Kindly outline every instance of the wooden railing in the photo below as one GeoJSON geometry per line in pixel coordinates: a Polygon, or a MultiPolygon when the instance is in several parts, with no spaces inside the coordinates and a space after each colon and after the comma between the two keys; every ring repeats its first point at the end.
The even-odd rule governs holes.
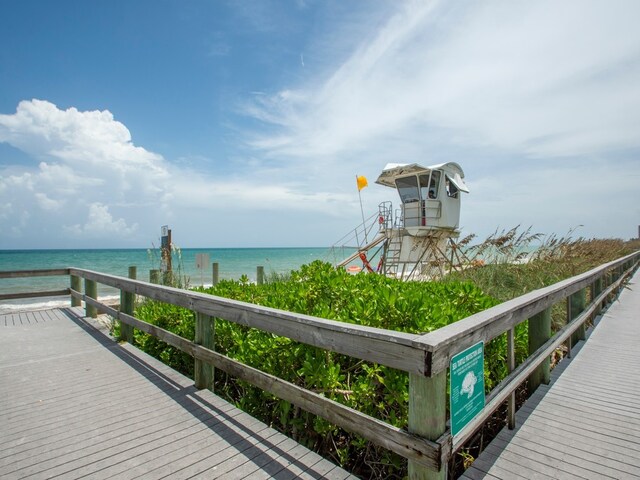
{"type": "MultiPolygon", "coordinates": [[[[640,251],[550,286],[524,295],[425,335],[411,334],[349,324],[280,310],[136,280],[136,267],[131,267],[127,278],[77,268],[16,272],[0,272],[0,279],[47,275],[70,275],[70,288],[53,292],[40,292],[39,295],[70,294],[73,307],[84,301],[87,316],[95,316],[100,310],[121,322],[123,337],[131,343],[135,327],[193,356],[195,360],[195,382],[197,388],[212,388],[213,368],[217,368],[409,459],[409,473],[412,478],[446,478],[446,465],[451,455],[505,400],[509,402],[509,426],[515,423],[514,392],[527,379],[535,386],[549,379],[549,357],[556,348],[574,337],[584,338],[584,323],[597,314],[611,296],[616,294],[640,262],[640,251]],[[398,428],[216,352],[213,347],[215,317],[289,338],[309,345],[405,371],[409,373],[409,421],[407,430],[398,428]],[[491,392],[481,413],[453,438],[447,424],[447,372],[453,356],[480,341],[487,342],[506,332],[510,374],[491,392]],[[133,316],[135,295],[184,307],[196,312],[196,334],[193,342],[133,316]],[[529,322],[530,356],[516,368],[514,360],[514,328],[525,320],[529,322]],[[553,304],[567,301],[568,322],[551,337],[550,310],[553,304]],[[97,301],[97,283],[118,289],[122,292],[119,310],[97,301]],[[590,290],[590,303],[586,304],[586,289],[590,290]]],[[[0,296],[0,300],[10,298],[29,298],[37,295],[30,293],[23,296],[0,296]]]]}
{"type": "MultiPolygon", "coordinates": [[[[24,278],[48,276],[69,276],[69,268],[65,269],[28,270],[22,271],[0,271],[0,279],[9,279],[24,278]]],[[[49,291],[24,292],[0,294],[0,301],[4,300],[21,299],[68,295],[71,293],[69,288],[62,289],[49,291]]]]}

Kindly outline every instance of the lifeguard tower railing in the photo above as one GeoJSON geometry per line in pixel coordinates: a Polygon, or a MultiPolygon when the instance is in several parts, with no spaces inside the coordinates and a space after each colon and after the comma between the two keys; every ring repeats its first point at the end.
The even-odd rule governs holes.
{"type": "MultiPolygon", "coordinates": [[[[196,388],[211,388],[212,368],[218,368],[328,421],[408,459],[410,478],[446,478],[447,463],[453,453],[505,400],[509,405],[509,424],[513,427],[515,420],[515,389],[536,372],[542,372],[538,379],[548,378],[549,358],[553,351],[574,337],[584,338],[585,323],[615,298],[627,278],[639,267],[640,255],[639,251],[553,285],[529,293],[424,335],[385,330],[344,323],[256,305],[73,267],[54,270],[0,272],[0,279],[53,275],[70,276],[70,287],[40,294],[62,293],[71,295],[72,306],[78,306],[84,300],[87,316],[96,316],[98,312],[106,313],[121,323],[123,339],[132,342],[134,328],[147,333],[191,355],[195,360],[196,388]],[[399,428],[216,352],[213,347],[214,324],[216,317],[324,349],[407,372],[409,377],[408,422],[406,428],[399,428]],[[487,342],[507,332],[507,356],[510,373],[487,397],[485,409],[453,438],[449,429],[447,413],[447,374],[452,357],[480,341],[487,342]],[[195,313],[195,342],[134,317],[135,298],[147,298],[187,308],[195,313]],[[514,328],[524,321],[529,322],[529,331],[535,338],[528,358],[516,367],[514,360],[514,328]],[[560,302],[567,302],[567,323],[553,335],[543,326],[549,317],[551,307],[560,302]],[[118,309],[97,300],[97,283],[121,290],[121,304],[118,309]]],[[[32,297],[36,294],[0,294],[0,300],[32,297]]],[[[129,268],[129,275],[135,277],[135,269],[129,268]]]]}

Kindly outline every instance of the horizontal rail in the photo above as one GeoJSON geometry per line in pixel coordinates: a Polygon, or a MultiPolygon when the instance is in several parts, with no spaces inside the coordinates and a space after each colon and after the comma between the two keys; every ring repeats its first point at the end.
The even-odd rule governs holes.
{"type": "Polygon", "coordinates": [[[70,288],[58,290],[48,291],[24,292],[20,293],[0,294],[0,301],[4,300],[19,299],[31,298],[46,297],[61,296],[65,296],[70,294],[70,288]]]}
{"type": "MultiPolygon", "coordinates": [[[[594,282],[611,272],[619,278],[594,298],[584,311],[548,340],[507,376],[489,395],[484,410],[452,439],[449,430],[438,432],[439,438],[434,441],[388,424],[274,376],[248,366],[172,333],[108,306],[89,296],[73,289],[66,289],[63,294],[70,294],[72,298],[84,300],[87,305],[109,314],[123,323],[152,335],[203,362],[209,364],[343,428],[361,436],[431,470],[442,470],[450,456],[515,390],[560,345],[569,339],[599,307],[603,300],[621,286],[626,276],[636,268],[640,258],[639,251],[550,286],[529,293],[427,334],[411,334],[362,326],[285,311],[210,295],[77,268],[58,270],[23,272],[0,272],[0,279],[47,275],[69,275],[110,286],[126,292],[189,309],[194,312],[285,337],[326,350],[373,362],[417,375],[425,382],[441,378],[453,356],[479,341],[487,342],[588,286],[595,288],[594,282]],[[620,266],[628,269],[622,275],[620,266]]],[[[420,406],[420,414],[431,420],[438,406],[427,402],[420,406]]],[[[444,409],[445,401],[434,394],[434,401],[444,409]]]]}
{"type": "Polygon", "coordinates": [[[48,276],[56,276],[69,275],[70,268],[66,268],[62,269],[53,269],[31,270],[9,271],[0,271],[0,279],[8,279],[33,277],[48,276]]]}
{"type": "Polygon", "coordinates": [[[522,383],[562,344],[566,342],[577,329],[596,311],[603,300],[618,288],[625,280],[625,276],[622,276],[594,299],[590,303],[583,312],[563,327],[557,333],[534,352],[521,364],[505,377],[495,389],[487,396],[484,408],[480,414],[467,424],[463,430],[454,437],[453,446],[454,451],[466,442],[473,434],[509,396],[522,383]]]}
{"type": "MultiPolygon", "coordinates": [[[[257,387],[347,430],[357,434],[402,456],[429,468],[439,470],[442,456],[440,444],[430,441],[355,410],[337,402],[249,366],[197,344],[169,331],[121,312],[85,295],[81,295],[84,301],[124,323],[145,332],[186,353],[257,387]]],[[[80,294],[74,291],[74,296],[80,294]]]]}
{"type": "Polygon", "coordinates": [[[94,281],[149,298],[183,307],[196,312],[289,338],[316,347],[424,376],[427,353],[421,345],[414,342],[420,335],[363,326],[280,310],[201,293],[173,288],[82,269],[70,268],[70,274],[94,281]]]}
{"type": "Polygon", "coordinates": [[[493,307],[426,334],[415,340],[417,344],[432,354],[427,357],[426,376],[433,376],[448,368],[451,358],[461,351],[481,341],[487,342],[498,336],[545,309],[559,302],[592,283],[610,269],[615,268],[631,260],[637,262],[640,257],[640,252],[636,252],[555,284],[526,294],[493,307]]]}

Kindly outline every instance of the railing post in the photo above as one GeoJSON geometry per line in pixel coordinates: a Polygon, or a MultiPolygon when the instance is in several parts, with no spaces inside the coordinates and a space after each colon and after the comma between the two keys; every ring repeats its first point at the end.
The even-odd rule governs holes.
{"type": "Polygon", "coordinates": [[[149,275],[150,283],[155,284],[159,284],[160,282],[160,271],[157,269],[153,269],[149,271],[149,275]]]}
{"type": "MultiPolygon", "coordinates": [[[[84,288],[86,296],[97,300],[97,284],[94,280],[85,279],[84,284],[84,288]]],[[[97,316],[97,310],[95,306],[89,305],[89,303],[85,301],[85,314],[87,317],[96,318],[97,316]]]]}
{"type": "MultiPolygon", "coordinates": [[[[435,442],[446,430],[447,371],[445,370],[432,377],[426,377],[409,372],[409,401],[408,424],[409,432],[417,434],[435,442]]],[[[430,470],[410,460],[408,466],[410,479],[433,480],[445,480],[447,476],[447,464],[442,465],[440,471],[430,470]]]]}
{"type": "MultiPolygon", "coordinates": [[[[215,319],[210,316],[200,313],[196,313],[195,336],[195,343],[211,350],[214,350],[215,328],[215,319]]],[[[196,358],[195,361],[195,387],[198,389],[208,389],[213,391],[214,387],[214,369],[213,365],[204,362],[196,358]]]]}
{"type": "MultiPolygon", "coordinates": [[[[71,274],[70,279],[70,288],[75,291],[82,293],[82,283],[80,277],[71,274]]],[[[77,307],[81,306],[81,299],[71,296],[71,307],[77,307]]]]}
{"type": "MultiPolygon", "coordinates": [[[[570,296],[569,301],[569,312],[568,321],[570,321],[577,317],[586,307],[586,289],[584,288],[570,296]]],[[[583,322],[574,333],[572,337],[572,344],[574,345],[581,340],[585,340],[586,336],[586,330],[585,325],[583,322]]]]}
{"type": "Polygon", "coordinates": [[[213,263],[212,264],[212,285],[215,286],[218,284],[219,280],[219,263],[215,262],[213,263]]]}
{"type": "MultiPolygon", "coordinates": [[[[551,338],[551,306],[528,319],[528,352],[530,355],[551,338]]],[[[550,359],[549,357],[528,377],[529,391],[529,395],[532,395],[534,391],[538,388],[541,383],[548,384],[550,381],[550,359]]]]}
{"type": "Polygon", "coordinates": [[[264,267],[262,266],[257,266],[257,283],[258,285],[262,285],[264,282],[264,267]]]}
{"type": "MultiPolygon", "coordinates": [[[[121,312],[131,316],[134,314],[135,304],[135,293],[121,290],[121,312]]],[[[133,326],[120,322],[120,339],[132,344],[134,343],[134,335],[133,326]]],[[[130,266],[128,270],[128,275],[130,279],[136,279],[137,275],[137,268],[134,266],[130,266]]]]}
{"type": "MultiPolygon", "coordinates": [[[[507,362],[508,372],[511,373],[515,368],[515,328],[512,328],[507,331],[507,362]]],[[[508,404],[508,428],[512,431],[515,427],[515,416],[516,412],[515,397],[515,390],[509,395],[508,404]]]]}
{"type": "MultiPolygon", "coordinates": [[[[602,277],[598,277],[594,282],[592,288],[592,302],[600,295],[603,289],[602,286],[603,282],[602,281],[602,277]]],[[[594,312],[594,317],[600,314],[602,306],[602,302],[600,302],[596,308],[594,312]]]]}

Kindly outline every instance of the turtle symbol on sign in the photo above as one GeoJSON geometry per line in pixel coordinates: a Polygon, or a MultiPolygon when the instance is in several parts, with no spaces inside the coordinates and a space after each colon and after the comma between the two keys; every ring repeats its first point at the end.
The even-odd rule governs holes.
{"type": "Polygon", "coordinates": [[[473,396],[474,388],[478,380],[473,371],[469,371],[465,376],[462,383],[460,393],[463,394],[467,394],[467,398],[469,399],[473,396]]]}

